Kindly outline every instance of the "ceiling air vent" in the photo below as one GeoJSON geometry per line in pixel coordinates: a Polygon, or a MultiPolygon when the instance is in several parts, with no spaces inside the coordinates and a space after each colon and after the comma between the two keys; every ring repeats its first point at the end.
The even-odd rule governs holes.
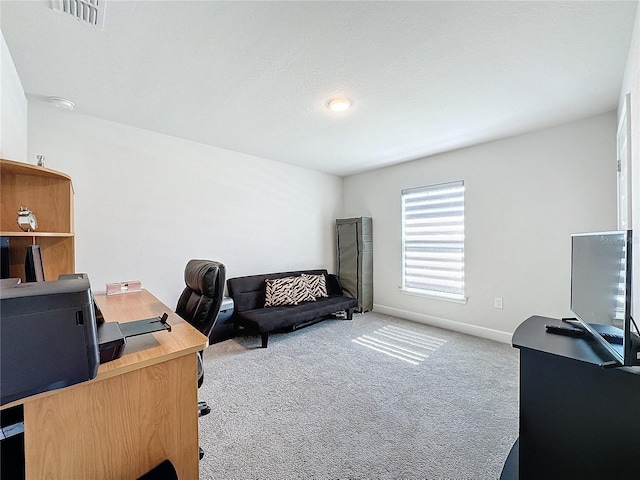
{"type": "Polygon", "coordinates": [[[104,16],[106,0],[51,0],[52,8],[57,11],[71,16],[77,20],[92,26],[102,29],[104,24],[104,16]]]}

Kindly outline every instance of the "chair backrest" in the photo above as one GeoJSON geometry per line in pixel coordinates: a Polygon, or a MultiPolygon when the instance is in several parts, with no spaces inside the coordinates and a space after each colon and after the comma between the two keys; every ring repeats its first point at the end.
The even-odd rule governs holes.
{"type": "Polygon", "coordinates": [[[184,275],[186,286],[177,303],[176,313],[206,336],[208,337],[214,326],[222,304],[225,282],[225,267],[222,263],[206,260],[190,260],[186,266],[184,275]]]}

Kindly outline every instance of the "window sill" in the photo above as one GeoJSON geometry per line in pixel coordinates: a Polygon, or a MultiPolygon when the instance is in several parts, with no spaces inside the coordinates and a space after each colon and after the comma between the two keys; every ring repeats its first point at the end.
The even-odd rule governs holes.
{"type": "Polygon", "coordinates": [[[419,290],[406,289],[400,288],[399,291],[403,294],[422,297],[451,302],[461,304],[467,304],[468,298],[460,295],[443,293],[435,292],[430,292],[419,290]]]}

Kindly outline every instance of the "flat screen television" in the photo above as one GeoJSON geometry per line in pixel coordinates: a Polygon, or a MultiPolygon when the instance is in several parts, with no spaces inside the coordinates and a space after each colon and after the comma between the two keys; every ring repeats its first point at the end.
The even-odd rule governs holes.
{"type": "Polygon", "coordinates": [[[25,278],[26,282],[36,282],[45,281],[41,250],[39,245],[28,245],[25,260],[25,278]]]}
{"type": "Polygon", "coordinates": [[[572,237],[571,274],[571,309],[580,325],[594,337],[612,356],[617,364],[627,366],[640,365],[640,339],[637,328],[631,315],[632,291],[632,230],[573,234],[572,237]]]}

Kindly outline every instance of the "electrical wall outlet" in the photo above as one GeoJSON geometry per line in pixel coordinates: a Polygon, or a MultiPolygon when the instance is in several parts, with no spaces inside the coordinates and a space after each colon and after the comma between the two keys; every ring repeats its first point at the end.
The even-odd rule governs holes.
{"type": "Polygon", "coordinates": [[[497,297],[494,300],[494,307],[497,309],[503,309],[503,298],[497,297]]]}

